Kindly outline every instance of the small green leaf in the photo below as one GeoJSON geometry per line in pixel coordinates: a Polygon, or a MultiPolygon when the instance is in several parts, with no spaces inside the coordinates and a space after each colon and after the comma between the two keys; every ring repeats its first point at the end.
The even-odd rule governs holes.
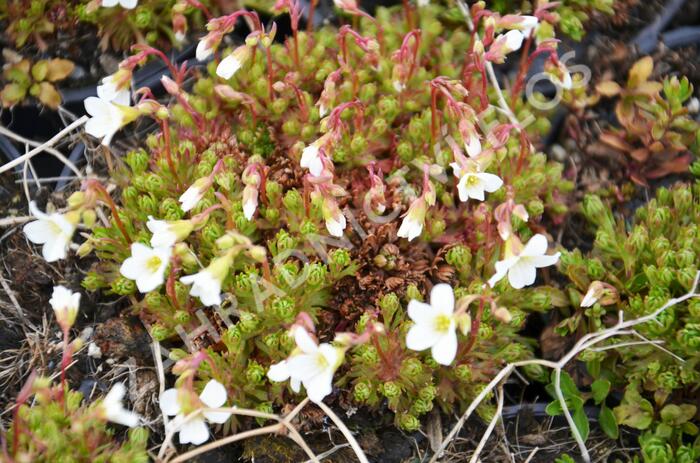
{"type": "Polygon", "coordinates": [[[574,411],[572,417],[578,431],[582,438],[584,442],[587,440],[590,431],[589,422],[588,418],[582,406],[574,411]]]}
{"type": "Polygon", "coordinates": [[[603,402],[607,396],[610,390],[611,384],[607,379],[600,378],[592,383],[591,388],[593,398],[596,404],[599,404],[603,402]]]}
{"type": "Polygon", "coordinates": [[[31,69],[31,73],[34,81],[39,82],[43,81],[46,77],[49,67],[49,62],[46,60],[40,60],[33,65],[31,69]]]}
{"type": "Polygon", "coordinates": [[[16,83],[10,83],[5,86],[0,93],[0,101],[2,104],[2,106],[9,107],[13,106],[18,103],[22,101],[26,95],[26,89],[16,83]]]}
{"type": "Polygon", "coordinates": [[[613,439],[617,439],[619,435],[619,431],[615,416],[611,409],[604,405],[601,408],[598,420],[601,428],[606,435],[613,439]]]}

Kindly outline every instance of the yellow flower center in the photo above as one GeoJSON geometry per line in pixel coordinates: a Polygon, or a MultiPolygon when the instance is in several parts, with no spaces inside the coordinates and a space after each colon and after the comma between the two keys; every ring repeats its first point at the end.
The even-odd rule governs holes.
{"type": "Polygon", "coordinates": [[[473,175],[469,175],[471,176],[468,176],[466,182],[467,186],[473,187],[479,184],[479,178],[473,175]]]}
{"type": "Polygon", "coordinates": [[[316,360],[315,358],[317,364],[320,369],[324,370],[328,368],[329,364],[325,356],[320,353],[319,352],[316,356],[316,360]]]}
{"type": "Polygon", "coordinates": [[[162,260],[157,256],[151,256],[146,263],[146,267],[151,273],[155,273],[159,268],[162,262],[162,260]]]}
{"type": "Polygon", "coordinates": [[[445,314],[441,314],[436,317],[434,321],[434,327],[437,332],[444,333],[448,331],[451,324],[451,317],[445,314]]]}

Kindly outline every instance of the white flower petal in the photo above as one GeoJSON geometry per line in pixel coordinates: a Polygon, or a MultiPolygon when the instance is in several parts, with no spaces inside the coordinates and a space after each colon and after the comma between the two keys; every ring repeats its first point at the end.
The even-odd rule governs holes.
{"type": "Polygon", "coordinates": [[[452,287],[447,284],[442,283],[434,286],[431,291],[430,300],[430,304],[434,309],[444,313],[451,314],[454,310],[454,293],[452,287]]]}
{"type": "Polygon", "coordinates": [[[307,391],[308,396],[310,400],[316,403],[320,402],[328,395],[332,392],[332,387],[333,371],[324,371],[323,373],[319,374],[304,382],[304,385],[307,391]]]}
{"type": "Polygon", "coordinates": [[[439,335],[434,329],[432,325],[416,324],[409,329],[406,338],[406,348],[417,351],[421,351],[431,347],[438,341],[439,335]]]}
{"type": "Polygon", "coordinates": [[[268,371],[267,375],[270,380],[276,382],[282,382],[287,380],[290,376],[288,365],[286,359],[276,364],[271,365],[268,371]]]}
{"type": "Polygon", "coordinates": [[[408,305],[407,310],[410,319],[414,322],[418,324],[431,324],[435,316],[435,313],[432,306],[428,304],[415,300],[411,300],[408,305]]]}
{"type": "Polygon", "coordinates": [[[528,262],[520,260],[508,270],[508,280],[512,287],[516,289],[520,289],[526,286],[533,284],[536,278],[536,268],[528,262]]]}
{"type": "Polygon", "coordinates": [[[179,432],[179,440],[180,444],[185,444],[190,443],[194,445],[199,445],[205,442],[209,439],[209,429],[202,417],[194,417],[182,425],[179,432]]]}
{"type": "Polygon", "coordinates": [[[501,188],[503,182],[501,178],[496,175],[488,173],[480,173],[477,174],[479,178],[482,182],[483,188],[488,192],[494,192],[501,188]]]}
{"type": "Polygon", "coordinates": [[[454,360],[457,350],[458,345],[457,341],[457,337],[453,321],[448,332],[441,336],[437,343],[432,346],[431,353],[434,360],[441,365],[450,365],[454,360]]]}
{"type": "Polygon", "coordinates": [[[242,63],[238,59],[234,53],[230,54],[221,61],[217,67],[216,74],[220,77],[227,80],[231,78],[240,68],[242,63]]]}
{"type": "Polygon", "coordinates": [[[232,413],[226,412],[218,412],[206,411],[202,413],[208,421],[213,423],[220,424],[225,423],[230,417],[232,413]]]}
{"type": "Polygon", "coordinates": [[[294,355],[287,360],[292,377],[301,379],[302,381],[307,378],[311,378],[321,373],[323,370],[318,360],[318,354],[302,354],[294,355]]]}
{"type": "Polygon", "coordinates": [[[532,236],[521,252],[519,256],[542,256],[547,252],[548,246],[547,238],[541,234],[537,234],[532,236]]]}
{"type": "Polygon", "coordinates": [[[178,394],[176,388],[171,388],[166,390],[160,395],[159,400],[159,406],[164,415],[170,416],[174,416],[181,412],[181,408],[177,398],[178,394]]]}
{"type": "Polygon", "coordinates": [[[127,9],[132,9],[136,7],[137,5],[137,1],[139,0],[119,0],[120,5],[124,8],[127,9]]]}
{"type": "Polygon", "coordinates": [[[295,342],[298,347],[306,354],[313,354],[317,352],[318,346],[305,329],[301,327],[297,326],[293,331],[295,342]]]}
{"type": "Polygon", "coordinates": [[[558,262],[560,254],[561,253],[557,253],[553,255],[547,255],[531,257],[527,260],[534,266],[540,268],[549,266],[554,265],[558,262]]]}
{"type": "Polygon", "coordinates": [[[226,388],[222,384],[217,381],[212,379],[206,385],[199,396],[201,401],[209,408],[217,408],[222,406],[225,404],[227,396],[226,388]]]}

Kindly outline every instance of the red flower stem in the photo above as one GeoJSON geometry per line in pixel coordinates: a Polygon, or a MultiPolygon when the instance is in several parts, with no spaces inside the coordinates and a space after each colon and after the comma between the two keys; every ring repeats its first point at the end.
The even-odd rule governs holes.
{"type": "Polygon", "coordinates": [[[89,186],[93,188],[99,192],[103,197],[104,202],[107,204],[111,211],[116,225],[125,239],[126,243],[130,245],[132,241],[124,225],[119,216],[117,207],[113,200],[111,196],[103,186],[98,182],[94,180],[89,180],[89,186]]]}
{"type": "Polygon", "coordinates": [[[165,146],[165,153],[167,162],[170,169],[173,175],[176,184],[179,189],[180,182],[174,162],[172,156],[172,149],[171,136],[169,124],[167,118],[161,121],[162,130],[165,146]]]}

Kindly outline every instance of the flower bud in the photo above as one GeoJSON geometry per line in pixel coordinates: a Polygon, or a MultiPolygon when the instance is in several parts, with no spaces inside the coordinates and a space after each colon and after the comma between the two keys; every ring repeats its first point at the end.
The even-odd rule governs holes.
{"type": "Polygon", "coordinates": [[[392,381],[388,381],[380,385],[380,388],[383,395],[389,399],[396,398],[401,395],[401,386],[396,383],[392,381]]]}
{"type": "Polygon", "coordinates": [[[370,397],[372,393],[373,389],[370,383],[366,381],[360,381],[354,385],[353,390],[353,395],[354,399],[358,402],[363,402],[367,401],[370,397]]]}
{"type": "Polygon", "coordinates": [[[413,380],[417,379],[419,375],[421,375],[423,371],[423,367],[421,361],[416,358],[408,358],[403,361],[401,365],[400,371],[401,375],[413,380]]]}
{"type": "Polygon", "coordinates": [[[261,365],[256,362],[251,360],[249,362],[245,372],[246,379],[253,384],[257,384],[261,383],[266,376],[266,371],[261,365]]]}
{"type": "Polygon", "coordinates": [[[412,432],[418,430],[420,427],[420,421],[413,415],[409,413],[402,413],[397,416],[398,426],[402,429],[408,432],[412,432]]]}
{"type": "Polygon", "coordinates": [[[118,276],[111,284],[111,290],[116,294],[123,296],[133,294],[136,290],[135,281],[126,278],[122,276],[118,276]]]}

